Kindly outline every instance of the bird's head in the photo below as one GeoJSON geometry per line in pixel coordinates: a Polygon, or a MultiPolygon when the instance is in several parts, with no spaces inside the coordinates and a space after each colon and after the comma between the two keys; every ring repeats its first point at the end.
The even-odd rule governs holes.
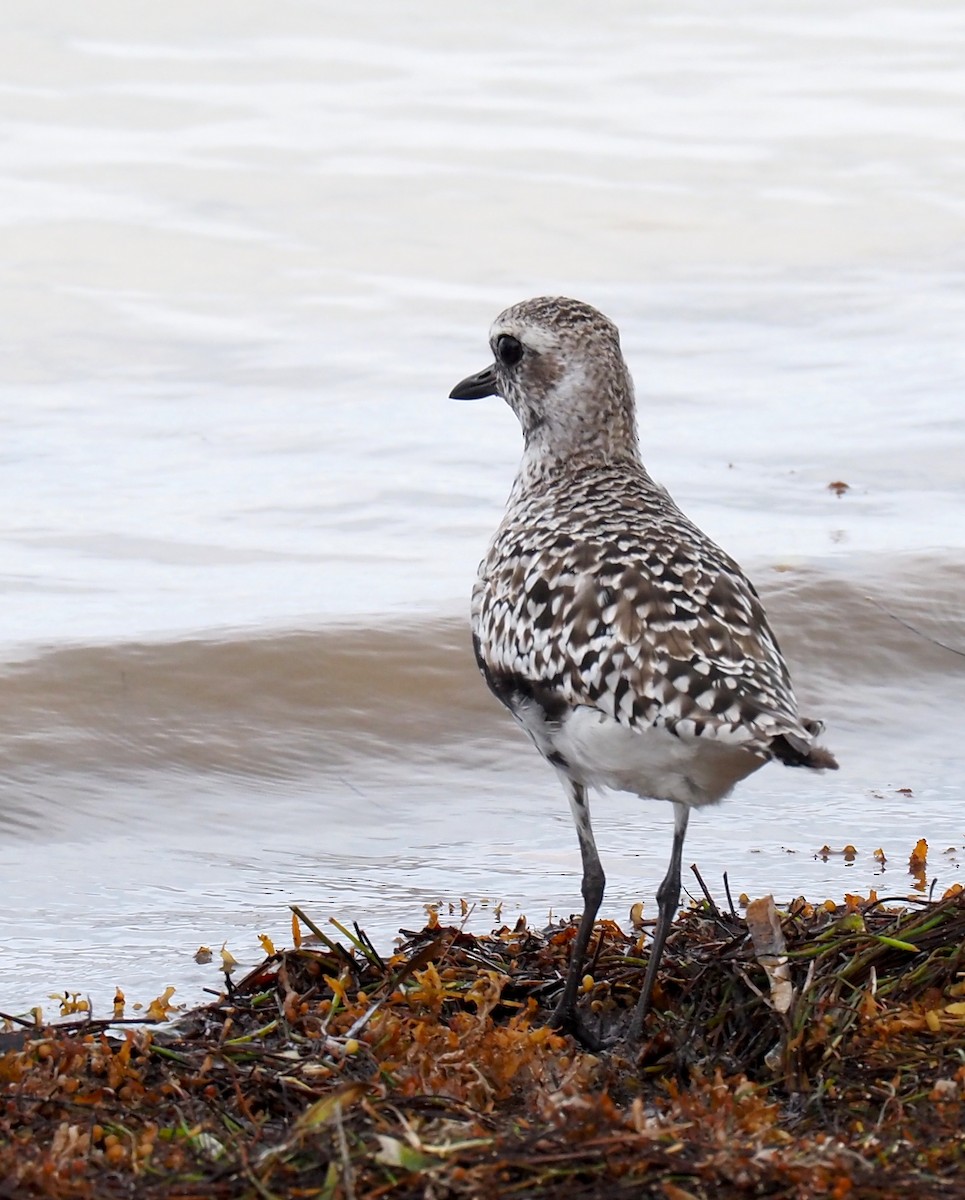
{"type": "Polygon", "coordinates": [[[599,311],[583,302],[561,297],[541,297],[518,303],[498,315],[489,332],[494,363],[459,383],[450,394],[455,399],[474,399],[497,394],[503,397],[519,418],[528,450],[562,459],[599,454],[609,458],[637,454],[633,386],[622,355],[617,327],[599,311]]]}

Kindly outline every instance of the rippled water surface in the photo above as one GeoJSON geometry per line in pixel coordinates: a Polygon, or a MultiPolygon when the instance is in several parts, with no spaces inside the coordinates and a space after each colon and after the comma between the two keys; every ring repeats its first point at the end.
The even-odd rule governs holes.
{"type": "MultiPolygon", "coordinates": [[[[579,855],[559,786],[478,681],[467,640],[466,597],[520,454],[516,420],[499,402],[449,403],[449,387],[487,362],[486,329],[500,308],[527,295],[561,291],[596,303],[618,322],[637,385],[644,459],[684,508],[747,567],[764,595],[808,712],[823,716],[843,770],[822,779],[769,767],[691,824],[686,853],[719,896],[726,870],[734,893],[907,893],[910,846],[928,837],[930,878],[951,883],[965,854],[965,605],[965,15],[956,4],[748,4],[611,5],[604,24],[579,4],[494,5],[457,12],[375,2],[365,16],[332,4],[33,4],[12,0],[0,53],[0,354],[2,590],[0,724],[0,1010],[18,1011],[58,989],[148,999],[169,982],[190,1002],[218,978],[190,957],[201,941],[254,962],[259,932],[286,939],[289,903],[362,925],[385,944],[432,900],[476,902],[479,928],[496,900],[535,919],[579,907],[579,855]],[[856,845],[854,864],[816,850],[856,845]]],[[[670,811],[615,795],[595,802],[595,824],[610,882],[605,912],[620,918],[640,895],[649,908],[670,849],[670,811]]]]}

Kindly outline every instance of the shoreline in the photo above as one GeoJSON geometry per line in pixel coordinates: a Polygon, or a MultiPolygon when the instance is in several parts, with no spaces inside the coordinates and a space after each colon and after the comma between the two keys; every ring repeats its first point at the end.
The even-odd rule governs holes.
{"type": "MultiPolygon", "coordinates": [[[[0,1038],[0,1195],[75,1197],[325,1197],[608,1196],[624,1189],[672,1200],[755,1195],[868,1198],[945,1196],[965,1167],[965,892],[956,884],[939,900],[846,896],[841,905],[750,901],[746,916],[719,908],[709,896],[676,917],[642,1043],[592,1052],[545,1026],[576,929],[568,922],[534,930],[523,920],[480,937],[434,919],[384,959],[357,927],[332,939],[303,915],[292,950],[274,951],[216,1000],[163,1025],[82,1020],[40,1029],[9,1022],[0,1038]]],[[[619,1039],[642,980],[647,934],[598,922],[581,998],[582,1015],[601,1037],[619,1039]]],[[[153,1016],[169,1016],[161,996],[153,1016]]]]}

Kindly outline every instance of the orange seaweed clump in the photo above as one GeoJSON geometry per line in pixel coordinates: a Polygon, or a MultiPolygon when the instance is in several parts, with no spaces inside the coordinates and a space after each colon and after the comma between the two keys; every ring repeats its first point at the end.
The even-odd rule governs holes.
{"type": "Polygon", "coordinates": [[[620,1042],[642,982],[647,943],[609,920],[598,924],[581,1004],[588,1031],[609,1045],[596,1051],[547,1027],[575,933],[571,922],[536,930],[524,922],[477,937],[433,919],[384,960],[359,930],[347,943],[308,937],[300,920],[296,948],[276,951],[218,1000],[165,1026],[120,1026],[82,1014],[59,1028],[7,1027],[0,1046],[0,1195],[74,1200],[320,1197],[324,1200],[423,1200],[427,1197],[602,1200],[624,1195],[676,1200],[758,1197],[926,1200],[951,1195],[962,1168],[965,1082],[965,892],[901,905],[849,894],[844,903],[765,905],[773,937],[759,962],[745,919],[707,899],[679,916],[671,933],[642,1046],[620,1042]]]}

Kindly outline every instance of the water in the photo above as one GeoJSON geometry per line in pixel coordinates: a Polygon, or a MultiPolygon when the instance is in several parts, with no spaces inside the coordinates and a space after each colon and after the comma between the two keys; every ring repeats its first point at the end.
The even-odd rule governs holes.
{"type": "MultiPolygon", "coordinates": [[[[486,327],[505,304],[555,290],[597,303],[619,323],[638,389],[645,460],[687,511],[755,576],[809,712],[822,715],[843,770],[820,779],[770,767],[692,823],[686,852],[719,897],[726,870],[734,893],[908,892],[907,853],[925,835],[939,888],[959,877],[963,851],[965,490],[965,17],[954,4],[820,5],[615,5],[604,28],[578,4],[490,5],[475,13],[376,2],[365,18],[333,5],[174,2],[156,9],[13,1],[0,51],[0,220],[2,647],[0,822],[0,1010],[19,1011],[64,988],[89,993],[102,1011],[116,986],[145,1001],[170,983],[190,1002],[219,979],[191,958],[200,942],[255,962],[260,931],[286,941],[291,902],[319,919],[359,920],[384,946],[431,901],[476,903],[475,928],[524,910],[533,920],[579,907],[579,856],[558,784],[480,685],[468,645],[465,602],[478,559],[501,510],[520,450],[515,419],[497,402],[449,403],[449,387],[486,363],[486,327]],[[855,863],[815,852],[852,842],[855,863]]],[[[639,896],[648,906],[669,854],[670,811],[616,795],[594,804],[598,839],[610,880],[605,911],[621,919],[639,896]]]]}

